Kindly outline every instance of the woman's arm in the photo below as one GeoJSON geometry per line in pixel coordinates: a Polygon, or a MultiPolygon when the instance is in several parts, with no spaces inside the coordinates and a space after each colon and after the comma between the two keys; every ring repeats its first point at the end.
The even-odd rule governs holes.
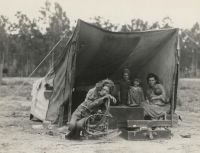
{"type": "Polygon", "coordinates": [[[112,100],[113,103],[116,103],[116,99],[112,96],[109,94],[108,94],[104,96],[95,100],[92,102],[91,100],[90,104],[89,102],[87,106],[88,108],[89,109],[93,109],[91,108],[97,107],[104,103],[109,99],[112,100]]]}
{"type": "Polygon", "coordinates": [[[91,89],[90,89],[87,94],[85,100],[86,101],[94,98],[94,96],[96,88],[95,87],[91,89]]]}
{"type": "Polygon", "coordinates": [[[118,92],[118,99],[120,103],[121,101],[120,91],[120,89],[118,92]]]}
{"type": "Polygon", "coordinates": [[[145,101],[145,98],[144,93],[142,88],[140,87],[141,99],[143,101],[145,101]]]}
{"type": "Polygon", "coordinates": [[[166,102],[166,93],[164,88],[161,84],[157,84],[157,86],[160,90],[161,88],[162,94],[157,96],[154,96],[150,99],[155,100],[160,100],[164,102],[166,102]]]}
{"type": "Polygon", "coordinates": [[[102,97],[97,99],[93,101],[91,101],[91,102],[87,104],[87,108],[90,109],[95,108],[93,107],[98,107],[99,106],[105,102],[104,97],[102,97]]]}

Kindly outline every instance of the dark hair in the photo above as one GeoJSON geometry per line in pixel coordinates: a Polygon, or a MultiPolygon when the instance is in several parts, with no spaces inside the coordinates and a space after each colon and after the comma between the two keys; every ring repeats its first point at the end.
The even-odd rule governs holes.
{"type": "Polygon", "coordinates": [[[112,93],[114,89],[115,86],[113,81],[109,79],[104,79],[106,80],[99,81],[98,84],[97,82],[95,86],[97,91],[97,92],[101,90],[104,86],[106,86],[110,89],[110,93],[112,93]]]}
{"type": "Polygon", "coordinates": [[[130,77],[130,70],[128,68],[124,68],[122,72],[122,78],[126,72],[130,77]]]}
{"type": "Polygon", "coordinates": [[[148,83],[149,79],[150,78],[154,78],[156,82],[156,84],[160,83],[159,77],[155,74],[154,73],[150,73],[146,76],[148,77],[146,79],[148,83]]]}
{"type": "Polygon", "coordinates": [[[136,81],[140,83],[142,82],[141,79],[138,78],[134,78],[133,82],[136,81]]]}

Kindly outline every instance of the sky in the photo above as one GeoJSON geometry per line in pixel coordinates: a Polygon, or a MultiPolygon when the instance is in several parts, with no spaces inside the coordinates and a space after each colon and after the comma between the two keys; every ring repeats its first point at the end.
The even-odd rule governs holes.
{"type": "MultiPolygon", "coordinates": [[[[168,16],[172,19],[174,27],[183,28],[191,28],[196,22],[200,23],[200,0],[48,0],[53,3],[57,2],[60,4],[73,24],[77,19],[81,19],[89,22],[92,17],[97,16],[101,16],[105,19],[109,19],[112,23],[117,24],[126,24],[130,23],[131,19],[135,18],[139,18],[146,21],[150,23],[157,21],[161,21],[163,18],[168,16]]],[[[0,15],[4,15],[8,17],[10,21],[16,21],[14,15],[18,10],[28,15],[29,18],[37,18],[39,15],[39,10],[44,4],[46,0],[0,0],[0,15]]]]}

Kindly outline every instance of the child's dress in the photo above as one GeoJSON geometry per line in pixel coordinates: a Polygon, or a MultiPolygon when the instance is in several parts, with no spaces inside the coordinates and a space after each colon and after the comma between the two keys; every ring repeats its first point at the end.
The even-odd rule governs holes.
{"type": "Polygon", "coordinates": [[[142,101],[143,102],[145,100],[143,91],[141,87],[139,87],[131,86],[129,91],[128,98],[128,105],[133,106],[140,105],[142,101]]]}

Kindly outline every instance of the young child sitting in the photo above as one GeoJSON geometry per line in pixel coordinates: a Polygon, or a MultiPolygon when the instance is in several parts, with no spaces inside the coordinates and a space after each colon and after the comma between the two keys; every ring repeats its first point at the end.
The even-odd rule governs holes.
{"type": "Polygon", "coordinates": [[[137,106],[141,104],[141,102],[143,102],[145,100],[143,90],[140,84],[141,84],[141,81],[137,78],[135,78],[133,82],[133,86],[131,86],[129,91],[128,98],[128,105],[131,106],[137,106]]]}

